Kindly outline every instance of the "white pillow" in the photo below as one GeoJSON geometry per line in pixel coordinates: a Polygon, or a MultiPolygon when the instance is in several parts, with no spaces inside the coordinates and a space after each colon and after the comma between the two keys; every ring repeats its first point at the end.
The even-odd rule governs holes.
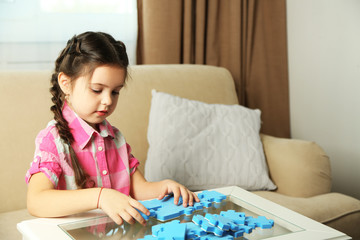
{"type": "Polygon", "coordinates": [[[277,188],[269,178],[261,140],[259,135],[260,125],[260,110],[253,110],[237,105],[206,104],[198,101],[190,100],[152,90],[152,98],[148,130],[149,149],[145,166],[145,178],[149,181],[159,181],[165,179],[173,179],[194,191],[220,187],[236,185],[248,190],[272,190],[277,188]]]}

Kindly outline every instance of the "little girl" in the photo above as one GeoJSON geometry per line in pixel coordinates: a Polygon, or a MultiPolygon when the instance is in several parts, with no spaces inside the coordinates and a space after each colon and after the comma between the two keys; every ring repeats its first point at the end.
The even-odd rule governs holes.
{"type": "Polygon", "coordinates": [[[120,91],[125,84],[127,76],[128,59],[125,46],[122,42],[114,40],[110,35],[99,32],[87,32],[71,38],[56,61],[55,70],[52,76],[50,89],[53,105],[50,110],[54,113],[54,119],[37,135],[35,154],[32,164],[26,175],[26,180],[28,184],[27,205],[29,211],[32,215],[40,217],[55,217],[68,215],[100,208],[119,225],[125,221],[131,224],[137,221],[145,226],[146,222],[138,211],[148,215],[149,211],[138,201],[157,197],[161,199],[168,194],[174,194],[176,205],[181,195],[184,206],[193,205],[194,201],[199,201],[197,196],[182,185],[171,180],[165,180],[158,182],[147,182],[137,167],[140,163],[131,153],[131,149],[118,129],[110,125],[106,118],[112,114],[116,107],[120,91]]]}

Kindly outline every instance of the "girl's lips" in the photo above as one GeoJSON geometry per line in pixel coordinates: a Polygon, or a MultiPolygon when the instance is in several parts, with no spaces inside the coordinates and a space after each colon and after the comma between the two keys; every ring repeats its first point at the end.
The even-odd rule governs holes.
{"type": "Polygon", "coordinates": [[[99,116],[103,116],[107,114],[107,111],[97,111],[97,113],[99,116]]]}

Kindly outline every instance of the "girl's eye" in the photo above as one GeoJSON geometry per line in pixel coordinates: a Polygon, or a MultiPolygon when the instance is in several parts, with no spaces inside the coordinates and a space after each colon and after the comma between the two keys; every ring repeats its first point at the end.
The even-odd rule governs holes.
{"type": "Polygon", "coordinates": [[[115,95],[119,95],[119,92],[115,91],[113,91],[112,94],[115,95]]]}
{"type": "Polygon", "coordinates": [[[101,93],[101,90],[93,89],[91,90],[95,93],[101,93]]]}

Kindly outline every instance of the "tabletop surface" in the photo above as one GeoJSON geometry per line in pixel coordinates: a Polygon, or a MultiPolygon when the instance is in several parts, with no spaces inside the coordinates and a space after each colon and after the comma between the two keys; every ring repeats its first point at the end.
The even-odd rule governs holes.
{"type": "MultiPolygon", "coordinates": [[[[285,239],[351,239],[350,237],[336,230],[299,214],[236,186],[214,189],[212,189],[228,196],[222,203],[215,204],[211,207],[196,211],[193,213],[204,215],[207,213],[217,214],[221,211],[234,210],[237,212],[243,212],[248,216],[265,216],[266,218],[274,220],[275,224],[271,229],[265,229],[257,228],[250,234],[244,234],[244,236],[237,239],[274,239],[278,240],[285,239]]],[[[33,240],[38,239],[73,239],[77,240],[88,239],[135,239],[142,238],[146,235],[151,235],[151,230],[152,226],[163,223],[151,217],[145,227],[137,223],[132,225],[126,224],[118,226],[100,210],[95,210],[84,213],[61,218],[39,218],[18,223],[17,228],[22,234],[24,239],[29,239],[33,240]]],[[[190,222],[193,216],[182,215],[181,217],[175,218],[183,222],[190,222]]]]}

